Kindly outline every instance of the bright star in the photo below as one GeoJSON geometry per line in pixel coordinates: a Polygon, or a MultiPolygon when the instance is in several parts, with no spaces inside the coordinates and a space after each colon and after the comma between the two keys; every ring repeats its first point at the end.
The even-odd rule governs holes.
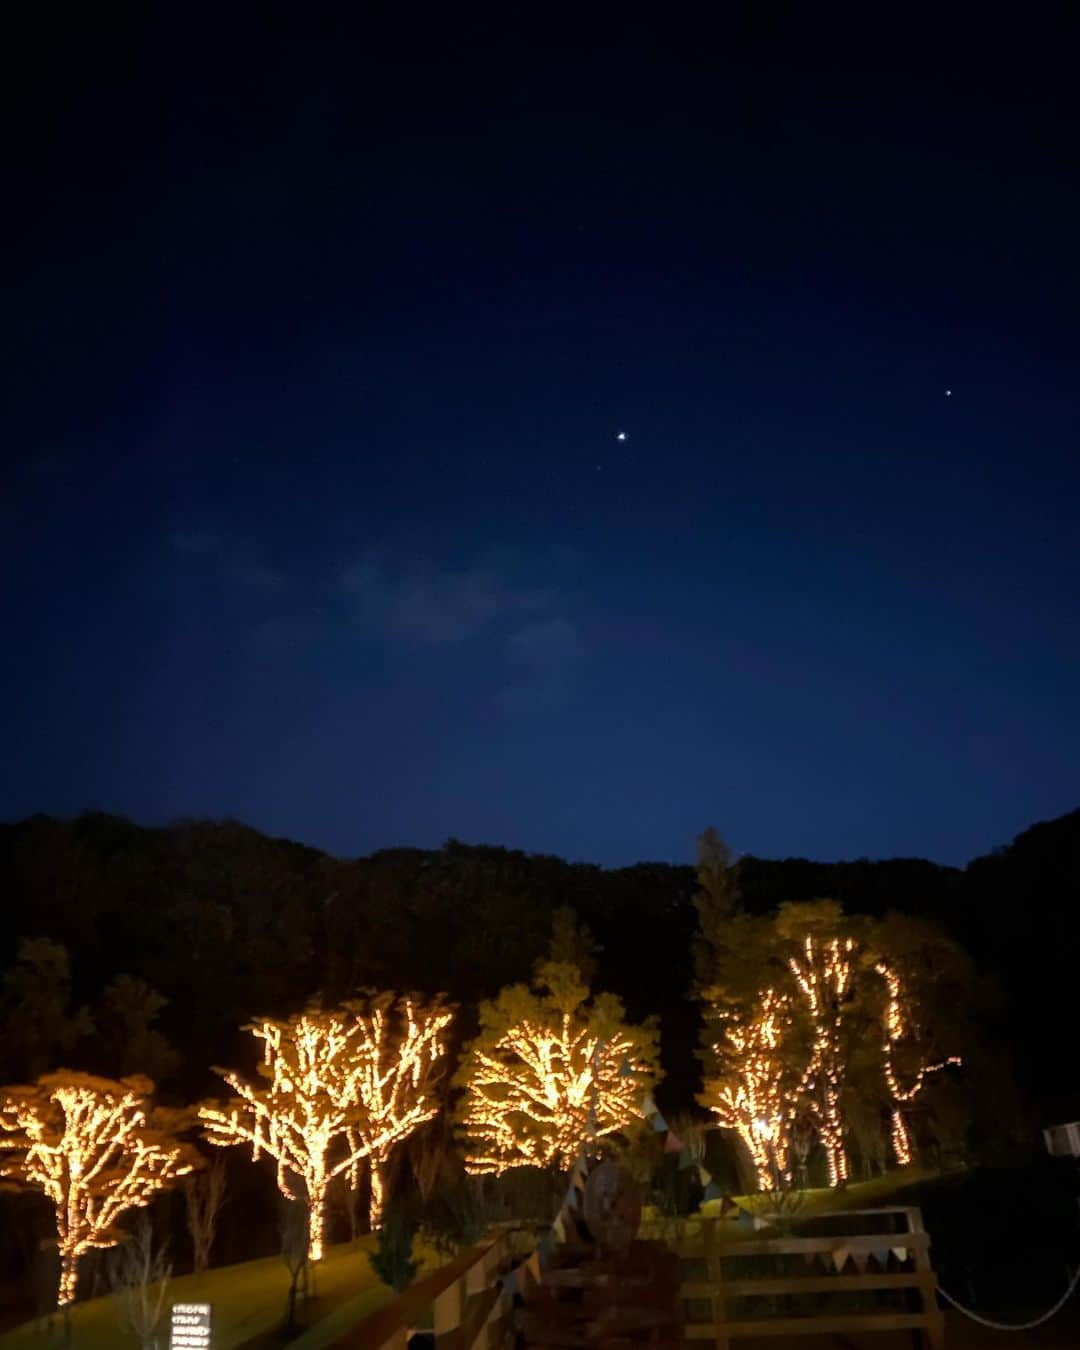
{"type": "Polygon", "coordinates": [[[625,442],[628,438],[627,433],[623,431],[619,431],[616,435],[616,440],[621,442],[625,442]]]}
{"type": "Polygon", "coordinates": [[[945,396],[947,397],[951,397],[952,393],[952,389],[946,389],[945,392],[945,396]]]}

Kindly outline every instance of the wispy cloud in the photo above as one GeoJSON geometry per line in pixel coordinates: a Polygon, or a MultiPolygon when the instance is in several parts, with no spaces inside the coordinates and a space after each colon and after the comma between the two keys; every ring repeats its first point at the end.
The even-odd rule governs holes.
{"type": "Polygon", "coordinates": [[[524,613],[542,611],[550,606],[553,596],[546,589],[521,587],[494,568],[413,568],[396,575],[368,558],[349,568],[340,578],[341,588],[351,597],[359,617],[384,626],[405,641],[424,647],[459,643],[489,629],[495,622],[524,613]]]}

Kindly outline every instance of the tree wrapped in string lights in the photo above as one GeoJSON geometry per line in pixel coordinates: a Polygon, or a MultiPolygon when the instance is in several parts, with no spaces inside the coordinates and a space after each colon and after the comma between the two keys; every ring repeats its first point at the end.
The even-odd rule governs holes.
{"type": "Polygon", "coordinates": [[[898,1062],[906,1043],[910,1046],[912,1041],[910,1019],[906,1018],[903,984],[897,971],[886,960],[878,960],[874,968],[885,982],[887,993],[883,1017],[882,1059],[885,1079],[890,1097],[891,1141],[898,1162],[903,1166],[913,1162],[913,1148],[903,1109],[913,1101],[922,1090],[929,1075],[941,1071],[948,1065],[961,1065],[961,1057],[952,1056],[932,1065],[918,1060],[905,1087],[901,1081],[901,1072],[898,1062]]]}
{"type": "MultiPolygon", "coordinates": [[[[309,1257],[318,1262],[324,1253],[326,1199],[331,1181],[346,1173],[356,1180],[358,1169],[367,1159],[383,1166],[394,1144],[436,1113],[435,1071],[445,1051],[445,1033],[453,1014],[438,1000],[425,1007],[409,996],[401,1000],[400,1017],[405,1029],[395,1028],[390,1013],[395,997],[390,994],[324,1011],[314,1008],[283,1021],[264,1019],[246,1028],[263,1044],[262,1077],[268,1081],[265,1089],[248,1082],[231,1070],[216,1069],[237,1096],[230,1103],[205,1102],[198,1111],[208,1139],[219,1146],[249,1145],[256,1160],[265,1153],[276,1162],[278,1188],[285,1199],[305,1201],[309,1214],[309,1257]]],[[[381,1194],[373,1178],[373,1196],[381,1194]]]]}
{"type": "Polygon", "coordinates": [[[802,995],[812,1034],[812,1051],[798,1095],[809,1093],[827,1160],[830,1185],[835,1186],[848,1180],[849,1166],[844,1140],[844,1124],[839,1105],[848,1061],[842,1036],[845,1005],[851,997],[856,945],[852,937],[817,938],[809,933],[803,940],[801,952],[788,958],[789,968],[802,995]]]}
{"type": "Polygon", "coordinates": [[[349,1151],[354,1158],[368,1158],[370,1169],[370,1228],[376,1230],[381,1220],[387,1182],[386,1169],[393,1147],[438,1113],[440,1102],[437,1090],[445,1056],[447,1035],[454,1013],[440,998],[425,1004],[412,994],[396,1000],[391,992],[344,1005],[353,1018],[362,1051],[359,1084],[360,1113],[348,1132],[349,1151]]]}
{"type": "Polygon", "coordinates": [[[653,1018],[638,1027],[626,1023],[623,1004],[614,995],[602,994],[592,999],[575,965],[547,961],[539,966],[533,990],[521,984],[504,989],[495,1000],[480,1004],[481,1034],[467,1047],[455,1082],[465,1089],[456,1120],[464,1137],[466,1169],[475,1174],[496,1174],[517,1166],[572,1166],[586,1137],[600,1137],[620,1130],[639,1117],[641,1097],[659,1078],[658,1029],[653,1018]]]}
{"type": "Polygon", "coordinates": [[[153,1111],[148,1101],[154,1085],[146,1077],[134,1076],[117,1081],[64,1070],[41,1076],[33,1085],[7,1087],[0,1095],[0,1174],[19,1186],[41,1190],[53,1204],[60,1261],[58,1303],[62,1308],[76,1300],[79,1260],[89,1249],[113,1247],[127,1239],[117,1223],[125,1212],[147,1206],[155,1196],[201,1165],[197,1151],[176,1137],[186,1121],[182,1112],[153,1111]]]}
{"type": "Polygon", "coordinates": [[[721,1070],[716,1076],[706,1078],[699,1102],[715,1114],[718,1124],[739,1134],[751,1157],[760,1189],[774,1187],[789,1176],[788,1157],[791,1132],[799,1099],[791,1059],[792,1006],[789,996],[768,987],[755,1006],[746,1014],[713,1010],[712,1020],[720,1022],[722,1033],[710,1046],[708,1058],[721,1070]]]}

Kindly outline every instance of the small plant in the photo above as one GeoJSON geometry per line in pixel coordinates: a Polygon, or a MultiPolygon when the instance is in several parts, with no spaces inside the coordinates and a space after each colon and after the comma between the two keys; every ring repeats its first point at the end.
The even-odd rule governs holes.
{"type": "Polygon", "coordinates": [[[172,1270],[164,1248],[155,1245],[150,1221],[144,1214],[140,1219],[133,1235],[121,1245],[108,1251],[108,1282],[119,1307],[121,1322],[137,1339],[142,1350],[157,1350],[161,1343],[167,1293],[172,1270]]]}
{"type": "Polygon", "coordinates": [[[413,1245],[419,1226],[414,1207],[406,1202],[392,1201],[385,1207],[375,1250],[368,1254],[368,1260],[373,1270],[382,1282],[398,1294],[409,1287],[415,1279],[420,1263],[413,1259],[413,1245]]]}

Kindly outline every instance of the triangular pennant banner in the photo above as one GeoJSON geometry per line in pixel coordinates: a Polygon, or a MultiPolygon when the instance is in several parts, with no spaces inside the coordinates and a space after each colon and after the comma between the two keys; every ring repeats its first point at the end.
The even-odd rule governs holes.
{"type": "Polygon", "coordinates": [[[842,1272],[847,1260],[850,1259],[851,1253],[850,1249],[845,1246],[839,1246],[833,1250],[833,1257],[835,1268],[838,1273],[842,1272]]]}
{"type": "Polygon", "coordinates": [[[579,1192],[576,1186],[572,1184],[568,1187],[564,1202],[567,1207],[572,1210],[575,1208],[578,1202],[579,1192]]]}
{"type": "Polygon", "coordinates": [[[753,1227],[753,1217],[749,1211],[740,1208],[738,1213],[737,1220],[738,1225],[742,1227],[749,1228],[753,1227]]]}
{"type": "Polygon", "coordinates": [[[647,1094],[643,1097],[641,1108],[642,1114],[646,1117],[650,1117],[657,1113],[657,1106],[651,1094],[647,1094]]]}
{"type": "Polygon", "coordinates": [[[890,1252],[888,1247],[880,1249],[875,1249],[870,1253],[874,1261],[883,1269],[887,1266],[890,1252]]]}
{"type": "Polygon", "coordinates": [[[667,1123],[658,1111],[653,1115],[652,1126],[654,1132],[667,1132],[668,1128],[667,1123]]]}
{"type": "Polygon", "coordinates": [[[860,1275],[865,1273],[868,1265],[869,1253],[856,1251],[851,1253],[851,1257],[860,1275]]]}
{"type": "Polygon", "coordinates": [[[555,1235],[557,1241],[561,1242],[565,1240],[566,1233],[565,1226],[561,1212],[555,1219],[552,1225],[552,1230],[555,1235]]]}
{"type": "Polygon", "coordinates": [[[678,1166],[679,1170],[684,1170],[694,1165],[694,1159],[689,1149],[684,1146],[680,1152],[679,1157],[678,1166]]]}
{"type": "Polygon", "coordinates": [[[634,1076],[635,1071],[629,1060],[624,1055],[618,1071],[618,1076],[626,1078],[634,1076]]]}
{"type": "Polygon", "coordinates": [[[724,1199],[721,1187],[714,1181],[710,1179],[706,1184],[705,1196],[705,1200],[711,1200],[724,1199]]]}
{"type": "Polygon", "coordinates": [[[680,1152],[683,1148],[683,1143],[674,1131],[669,1131],[665,1143],[665,1153],[673,1153],[680,1152]]]}
{"type": "Polygon", "coordinates": [[[734,1201],[729,1196],[725,1195],[722,1199],[721,1204],[721,1216],[723,1217],[734,1211],[738,1211],[738,1207],[734,1201]]]}
{"type": "Polygon", "coordinates": [[[699,1181],[702,1186],[707,1188],[711,1183],[711,1176],[705,1167],[699,1161],[697,1168],[699,1181]]]}
{"type": "Polygon", "coordinates": [[[755,1215],[752,1219],[753,1227],[756,1232],[769,1227],[768,1221],[761,1217],[755,1215]]]}
{"type": "Polygon", "coordinates": [[[891,1247],[891,1251],[898,1261],[903,1262],[907,1259],[907,1249],[904,1247],[891,1247]]]}

